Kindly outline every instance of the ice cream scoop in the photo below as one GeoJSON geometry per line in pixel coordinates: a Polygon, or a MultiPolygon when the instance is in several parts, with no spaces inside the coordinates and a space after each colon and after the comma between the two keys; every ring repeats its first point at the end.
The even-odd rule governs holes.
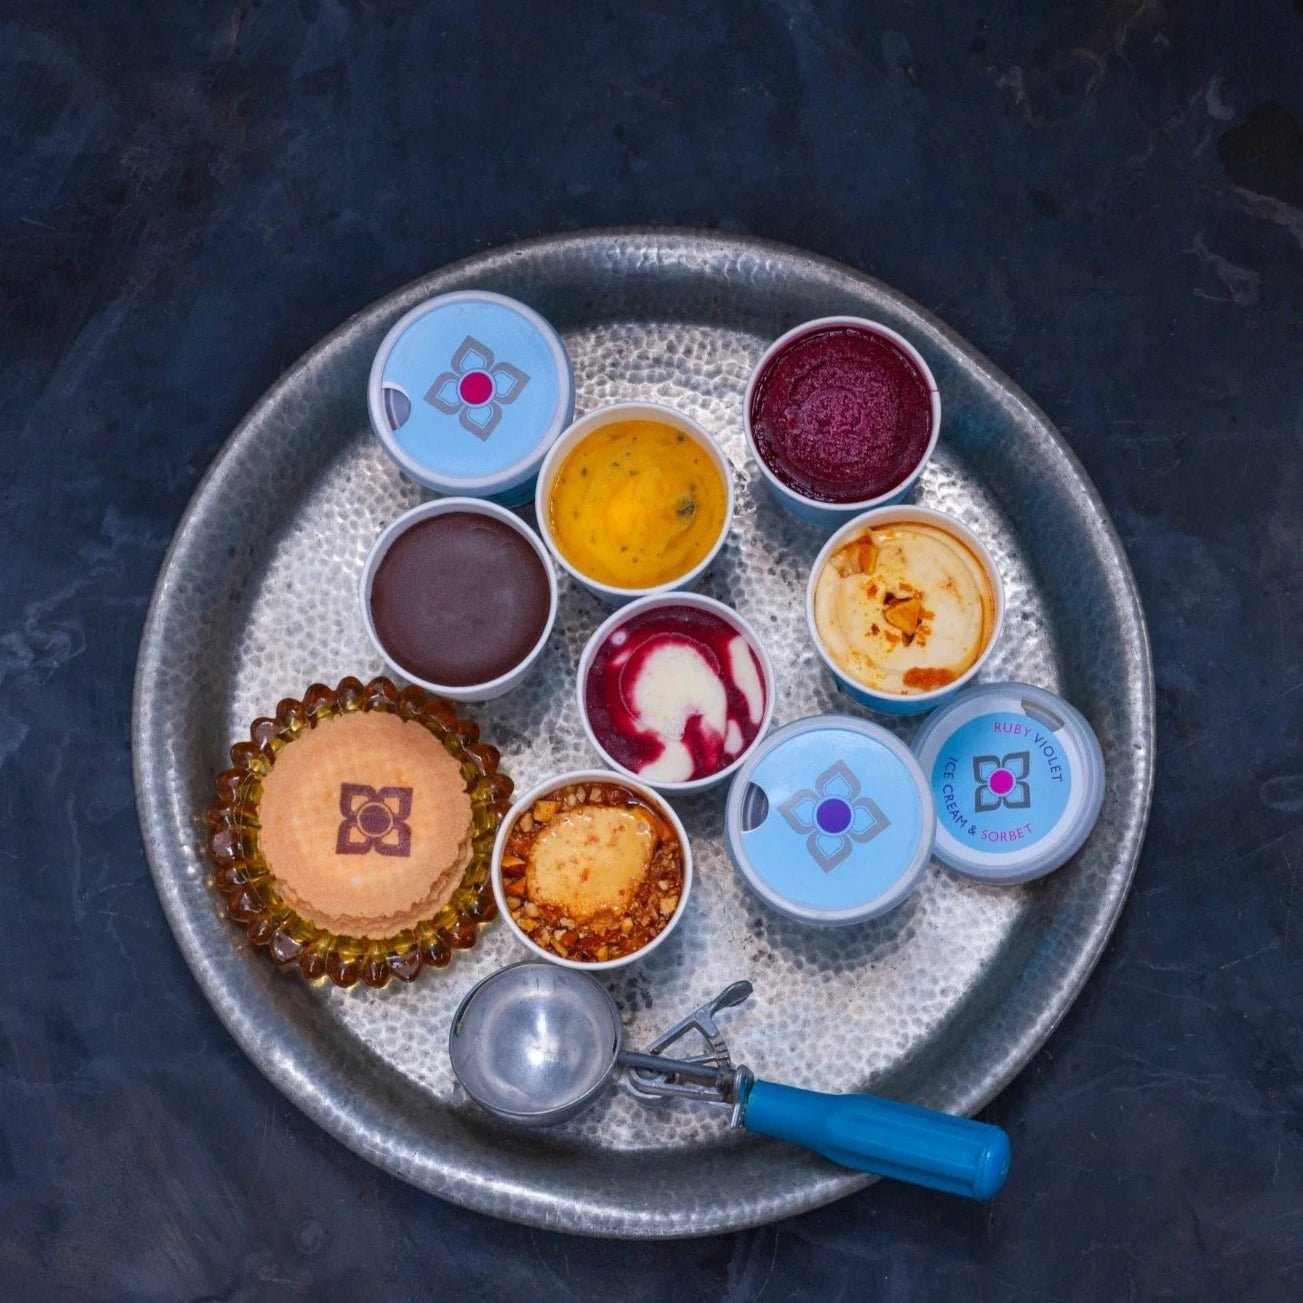
{"type": "Polygon", "coordinates": [[[1009,1137],[998,1127],[868,1094],[827,1094],[758,1080],[745,1065],[735,1065],[715,1018],[724,1009],[742,1004],[753,993],[750,981],[735,981],[639,1052],[624,1048],[619,1011],[607,989],[586,973],[530,961],[497,971],[470,988],[452,1019],[448,1048],[454,1073],[470,1098],[485,1111],[522,1126],[552,1126],[577,1115],[595,1103],[621,1069],[627,1073],[627,1090],[645,1102],[668,1096],[731,1108],[731,1126],[810,1148],[839,1165],[977,1199],[991,1198],[1004,1182],[1010,1163],[1009,1137]],[[691,1035],[701,1039],[696,1052],[676,1057],[669,1052],[691,1035]]]}

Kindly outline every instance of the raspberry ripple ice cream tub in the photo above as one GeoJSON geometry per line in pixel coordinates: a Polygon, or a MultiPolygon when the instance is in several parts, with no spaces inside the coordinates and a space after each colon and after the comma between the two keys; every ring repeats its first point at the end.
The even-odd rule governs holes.
{"type": "Polygon", "coordinates": [[[595,630],[581,656],[576,682],[580,716],[590,743],[610,766],[666,793],[688,793],[714,786],[736,770],[764,736],[773,714],[775,689],[773,666],[755,629],[735,611],[714,599],[687,592],[645,597],[620,609],[595,630]]]}
{"type": "Polygon", "coordinates": [[[939,390],[930,368],[914,346],[892,329],[867,319],[837,316],[811,320],[784,334],[764,352],[751,377],[744,399],[745,432],[749,450],[779,503],[800,519],[824,529],[834,529],[863,510],[903,500],[935,449],[941,417],[939,390]]]}

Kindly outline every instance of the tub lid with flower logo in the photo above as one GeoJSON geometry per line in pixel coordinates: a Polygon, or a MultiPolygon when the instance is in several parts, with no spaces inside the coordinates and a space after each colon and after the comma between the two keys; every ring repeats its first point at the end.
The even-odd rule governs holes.
{"type": "Polygon", "coordinates": [[[368,384],[368,402],[373,431],[394,461],[418,482],[437,491],[485,496],[503,495],[531,481],[548,449],[573,417],[574,391],[570,360],[555,330],[531,308],[509,297],[485,291],[461,291],[431,298],[406,313],[385,336],[373,362],[368,384]]]}
{"type": "Polygon", "coordinates": [[[1098,818],[1105,788],[1102,750],[1090,725],[1080,712],[1054,693],[1030,685],[1012,682],[981,685],[963,692],[932,716],[915,736],[914,751],[932,788],[938,823],[935,853],[938,859],[959,872],[990,882],[1013,884],[1035,879],[1061,866],[1082,846],[1098,818]]]}
{"type": "Polygon", "coordinates": [[[854,924],[893,909],[914,889],[930,858],[936,823],[932,797],[924,776],[907,747],[883,727],[849,716],[816,716],[789,724],[770,735],[736,774],[728,798],[725,817],[726,839],[735,867],[756,893],[776,909],[798,921],[828,925],[854,924]]]}

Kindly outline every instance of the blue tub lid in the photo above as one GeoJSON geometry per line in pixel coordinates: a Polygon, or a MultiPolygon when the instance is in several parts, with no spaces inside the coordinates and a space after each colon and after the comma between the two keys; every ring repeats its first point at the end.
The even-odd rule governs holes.
{"type": "Polygon", "coordinates": [[[818,924],[845,924],[863,921],[892,909],[914,889],[930,858],[935,829],[935,815],[930,791],[910,750],[886,729],[855,717],[825,715],[798,721],[773,732],[734,776],[725,811],[726,840],[736,868],[752,888],[775,909],[799,921],[818,924]]]}
{"type": "Polygon", "coordinates": [[[1081,713],[1057,695],[1030,685],[1012,682],[980,685],[965,691],[930,717],[914,739],[914,751],[930,784],[937,813],[936,858],[957,871],[993,883],[1019,883],[1039,877],[1064,864],[1083,845],[1098,817],[1105,787],[1102,750],[1090,725],[1081,713]]]}
{"type": "Polygon", "coordinates": [[[555,330],[528,306],[505,296],[485,291],[463,291],[431,298],[405,314],[386,335],[373,362],[367,390],[372,428],[390,456],[418,482],[442,491],[480,493],[506,488],[529,477],[573,415],[574,393],[569,358],[555,330]]]}

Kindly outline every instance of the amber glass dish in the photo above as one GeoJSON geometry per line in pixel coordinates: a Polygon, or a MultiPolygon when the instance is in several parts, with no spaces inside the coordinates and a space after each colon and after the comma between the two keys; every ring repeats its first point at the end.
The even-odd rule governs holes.
{"type": "Polygon", "coordinates": [[[383,676],[365,685],[350,676],[333,688],[313,683],[300,699],[281,700],[273,717],[254,720],[248,741],[238,742],[230,751],[232,766],[216,778],[217,802],[207,811],[211,834],[206,847],[214,868],[213,884],[226,898],[227,912],[279,969],[296,969],[309,980],[324,977],[343,988],[360,981],[377,989],[394,977],[412,982],[425,966],[445,967],[456,950],[473,946],[480,926],[495,917],[496,909],[490,878],[490,862],[497,829],[510,804],[513,781],[498,770],[499,751],[480,741],[478,725],[457,715],[448,702],[411,686],[402,690],[383,676]],[[459,765],[472,806],[473,831],[471,860],[451,898],[431,919],[384,938],[336,935],[307,920],[286,904],[258,847],[258,808],[264,780],[280,751],[322,719],[359,711],[383,711],[417,723],[433,733],[459,765]]]}

